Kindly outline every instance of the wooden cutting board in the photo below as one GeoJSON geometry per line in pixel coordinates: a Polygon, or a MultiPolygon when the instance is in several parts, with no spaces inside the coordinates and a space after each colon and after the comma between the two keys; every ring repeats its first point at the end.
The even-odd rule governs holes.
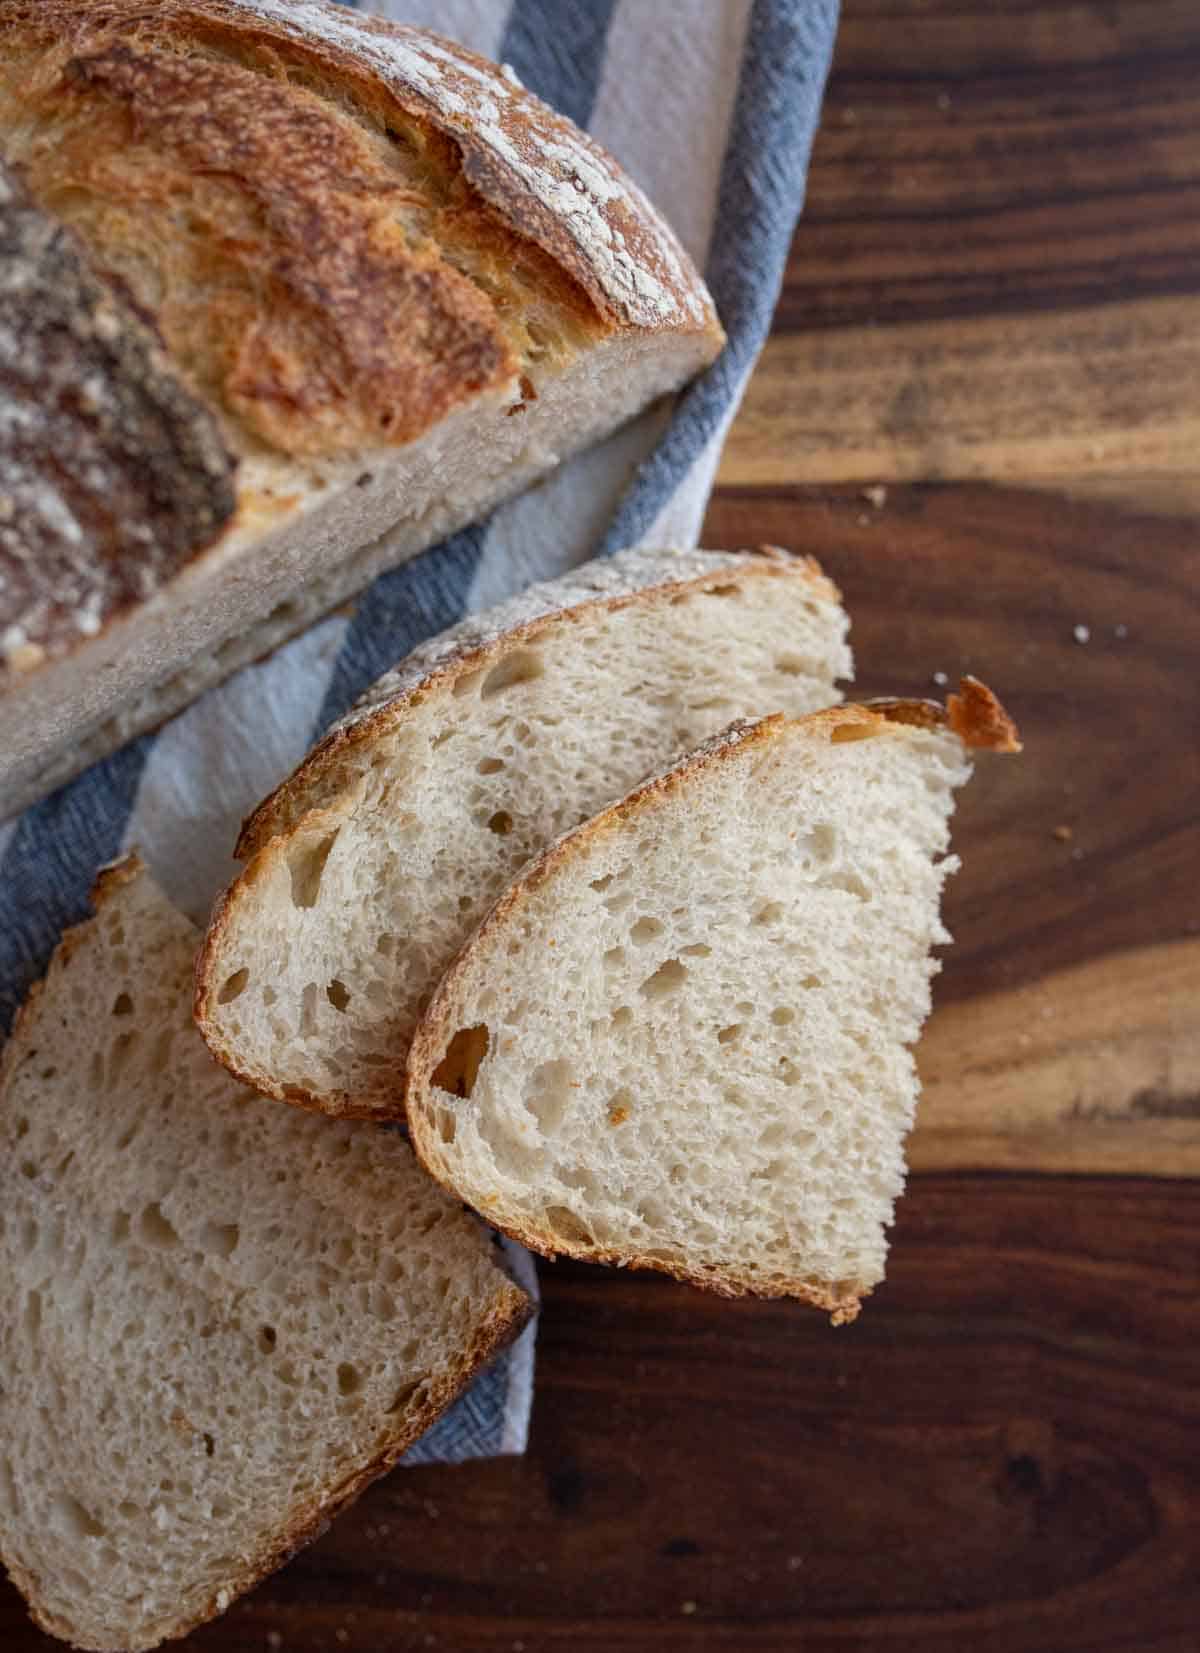
{"type": "MultiPolygon", "coordinates": [[[[314,1547],[181,1649],[217,1653],[853,1653],[1193,1653],[1200,1644],[1200,213],[1200,7],[1192,0],[846,0],[837,64],[776,330],[732,435],[708,526],[709,544],[776,542],[814,552],[844,588],[863,692],[931,693],[969,669],[1004,693],[1027,740],[1019,760],[982,759],[955,826],[963,866],[947,894],[953,933],[920,1060],[926,1091],[886,1282],[850,1329],[784,1303],[725,1303],[661,1280],[576,1267],[546,1268],[532,1443],[524,1459],[398,1472],[374,1488],[314,1547]]],[[[0,1584],[0,1649],[50,1653],[13,1590],[0,1584]]]]}

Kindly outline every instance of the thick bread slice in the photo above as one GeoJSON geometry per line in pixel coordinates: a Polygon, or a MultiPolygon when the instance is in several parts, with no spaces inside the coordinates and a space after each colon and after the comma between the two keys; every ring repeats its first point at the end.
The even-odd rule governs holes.
{"type": "Polygon", "coordinates": [[[215,1055],[266,1094],[337,1114],[401,1115],[403,1065],[412,1028],[444,968],[520,866],[557,837],[735,716],[775,710],[806,712],[838,698],[834,683],[852,669],[838,594],[811,561],[766,553],[630,552],[580,568],[432,641],[386,677],[247,823],[238,851],[249,863],[217,908],[198,967],[197,1018],[215,1055]]]}
{"type": "MultiPolygon", "coordinates": [[[[501,1227],[540,1251],[661,1270],[722,1293],[798,1296],[847,1321],[884,1272],[887,1228],[904,1181],[903,1145],[918,1094],[910,1048],[929,1009],[930,945],[949,940],[937,917],[953,793],[970,773],[962,738],[945,726],[940,708],[909,702],[738,725],[556,844],[514,883],[448,971],[417,1031],[410,1052],[408,1102],[413,1145],[432,1174],[501,1227]]],[[[955,709],[960,725],[989,743],[1012,747],[1014,730],[980,684],[955,709]]]]}
{"type": "Polygon", "coordinates": [[[529,1315],[528,1299],[498,1267],[486,1232],[429,1181],[398,1135],[308,1118],[241,1091],[210,1058],[189,1019],[193,930],[131,861],[101,876],[95,918],[67,935],[16,1025],[0,1071],[0,1554],[42,1628],[88,1649],[147,1649],[211,1617],[310,1538],[417,1437],[529,1315]]]}

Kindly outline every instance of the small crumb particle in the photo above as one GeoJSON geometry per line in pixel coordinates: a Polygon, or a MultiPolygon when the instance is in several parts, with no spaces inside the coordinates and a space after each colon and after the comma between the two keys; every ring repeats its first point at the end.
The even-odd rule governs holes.
{"type": "Polygon", "coordinates": [[[950,95],[947,91],[942,91],[937,95],[936,102],[937,108],[942,111],[948,110],[952,105],[952,100],[950,95]]]}
{"type": "Polygon", "coordinates": [[[1072,860],[1078,861],[1083,859],[1083,852],[1081,848],[1076,847],[1071,850],[1070,855],[1072,860]]]}
{"type": "Polygon", "coordinates": [[[349,1631],[343,1627],[338,1627],[335,1631],[335,1640],[340,1644],[345,1644],[349,1642],[349,1631]]]}
{"type": "Polygon", "coordinates": [[[945,687],[949,681],[948,675],[945,671],[937,670],[932,675],[932,682],[938,687],[945,687]]]}
{"type": "Polygon", "coordinates": [[[796,1571],[800,1569],[803,1563],[802,1557],[798,1555],[791,1555],[787,1561],[787,1567],[788,1571],[796,1571]]]}
{"type": "Polygon", "coordinates": [[[1052,834],[1054,838],[1060,842],[1069,842],[1073,836],[1073,829],[1066,823],[1054,826],[1052,834]]]}
{"type": "Polygon", "coordinates": [[[1074,626],[1073,631],[1073,635],[1076,642],[1082,645],[1087,644],[1090,640],[1091,634],[1090,629],[1086,624],[1080,623],[1074,626]]]}
{"type": "Polygon", "coordinates": [[[616,1127],[626,1122],[629,1117],[629,1109],[625,1106],[617,1106],[611,1110],[608,1116],[608,1121],[611,1126],[616,1127]]]}
{"type": "Polygon", "coordinates": [[[524,1653],[525,1647],[523,1640],[518,1639],[513,1641],[512,1646],[513,1653],[524,1653]]]}
{"type": "Polygon", "coordinates": [[[1128,636],[1128,626],[1123,623],[1119,623],[1113,627],[1113,636],[1119,640],[1125,640],[1128,636]]]}
{"type": "Polygon", "coordinates": [[[697,1611],[697,1603],[693,1600],[686,1600],[681,1605],[680,1612],[685,1615],[694,1615],[697,1611]]]}
{"type": "Polygon", "coordinates": [[[282,1647],[283,1643],[283,1635],[277,1630],[269,1630],[266,1635],[266,1644],[269,1649],[276,1650],[282,1647]]]}
{"type": "Polygon", "coordinates": [[[389,1535],[390,1527],[386,1524],[380,1524],[377,1529],[380,1536],[385,1538],[389,1535]]]}
{"type": "Polygon", "coordinates": [[[887,502],[887,488],[882,485],[873,485],[862,489],[861,497],[869,503],[877,510],[881,510],[887,502]]]}
{"type": "Polygon", "coordinates": [[[866,526],[870,524],[871,518],[865,514],[859,514],[856,519],[858,526],[866,526]]]}

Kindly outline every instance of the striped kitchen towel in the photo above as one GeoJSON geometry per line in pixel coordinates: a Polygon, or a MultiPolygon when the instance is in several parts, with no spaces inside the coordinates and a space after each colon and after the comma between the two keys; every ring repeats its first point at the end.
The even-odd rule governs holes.
{"type": "MultiPolygon", "coordinates": [[[[552,577],[592,554],[638,543],[694,545],[726,431],[768,329],[796,216],[836,27],[837,0],[539,0],[361,0],[361,9],[431,26],[512,67],[523,82],[610,148],[669,218],[708,279],[730,339],[725,355],[670,410],[652,413],[478,525],[376,582],[349,616],[328,618],[263,664],[246,669],[156,733],[136,741],[0,830],[0,1038],[31,981],[42,971],[62,928],[84,916],[92,877],[98,865],[136,844],[170,896],[198,920],[235,869],[228,855],[241,817],[297,762],[314,738],[379,674],[423,639],[535,580],[552,577]]],[[[412,1460],[457,1459],[524,1450],[533,1384],[533,1328],[410,1454],[412,1460]]],[[[528,1284],[535,1280],[530,1258],[513,1247],[514,1265],[528,1284]]]]}

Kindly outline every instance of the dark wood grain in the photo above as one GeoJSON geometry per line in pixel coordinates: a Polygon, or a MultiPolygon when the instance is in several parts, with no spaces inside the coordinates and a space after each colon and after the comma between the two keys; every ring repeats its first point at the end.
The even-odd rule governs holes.
{"type": "MultiPolygon", "coordinates": [[[[848,1653],[1194,1653],[1200,1641],[1200,387],[1200,8],[1193,0],[846,0],[835,74],[774,336],[735,430],[705,534],[709,544],[778,542],[816,553],[847,594],[862,692],[935,693],[934,673],[978,672],[1011,703],[1027,741],[1020,760],[982,762],[955,825],[963,867],[948,889],[949,948],[921,1058],[928,1094],[911,1152],[919,1173],[900,1206],[887,1283],[849,1329],[787,1304],[725,1303],[660,1280],[563,1267],[546,1269],[532,1448],[525,1460],[399,1472],[370,1491],[316,1546],[181,1649],[228,1653],[529,1653],[577,1647],[613,1653],[848,1653]]],[[[15,1592],[0,1583],[0,1650],[48,1653],[15,1592]]]]}
{"type": "Polygon", "coordinates": [[[782,332],[994,315],[1200,293],[1200,14],[1192,0],[1012,0],[847,0],[803,220],[776,321],[782,332]]]}
{"type": "Polygon", "coordinates": [[[982,477],[1018,482],[1039,479],[1111,493],[1134,478],[1134,498],[1185,500],[1192,515],[1200,509],[1195,456],[1200,439],[1200,144],[1200,9],[1189,0],[1038,0],[1002,5],[980,0],[848,0],[815,154],[806,209],[789,267],[775,330],[727,447],[721,474],[731,484],[982,477]]]}
{"type": "MultiPolygon", "coordinates": [[[[214,1653],[334,1653],[341,1646],[381,1653],[432,1647],[470,1653],[586,1647],[610,1652],[876,1648],[988,1653],[1192,1649],[1200,1596],[1200,1185],[1115,1180],[932,1176],[918,1181],[901,1210],[889,1280],[855,1326],[834,1331],[822,1317],[788,1304],[726,1303],[658,1280],[561,1266],[547,1270],[533,1444],[526,1460],[398,1472],[372,1490],[312,1549],[183,1648],[214,1653]]],[[[19,1600],[0,1592],[0,1646],[28,1652],[53,1645],[25,1629],[19,1600]]]]}

